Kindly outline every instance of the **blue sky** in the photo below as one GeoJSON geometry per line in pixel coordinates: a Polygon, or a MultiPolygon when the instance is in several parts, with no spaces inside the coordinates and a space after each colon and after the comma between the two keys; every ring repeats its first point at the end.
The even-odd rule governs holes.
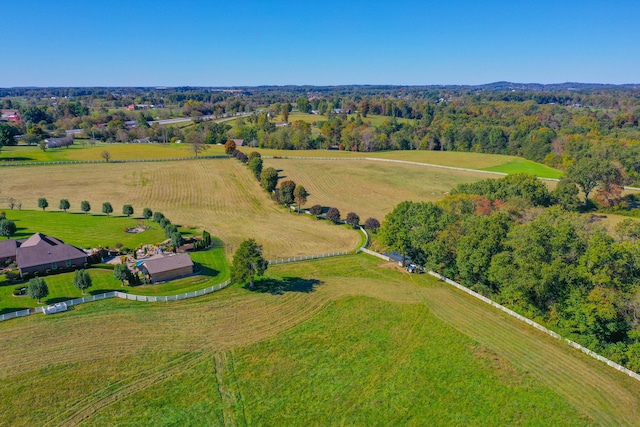
{"type": "Polygon", "coordinates": [[[477,0],[422,1],[328,0],[315,2],[273,1],[195,1],[133,0],[127,1],[1,0],[4,45],[0,49],[0,87],[27,86],[213,86],[381,84],[409,85],[436,84],[479,84],[500,81],[552,83],[569,82],[640,83],[640,1],[548,0],[481,1],[477,0]]]}

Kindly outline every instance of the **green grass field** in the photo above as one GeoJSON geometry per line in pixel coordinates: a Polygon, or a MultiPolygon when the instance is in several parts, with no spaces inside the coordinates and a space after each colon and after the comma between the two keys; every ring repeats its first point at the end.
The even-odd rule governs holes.
{"type": "MultiPolygon", "coordinates": [[[[327,115],[322,115],[310,114],[298,112],[291,112],[288,119],[291,123],[301,120],[308,123],[315,123],[327,120],[327,115]]],[[[382,125],[386,121],[392,118],[387,116],[373,115],[369,115],[362,118],[364,122],[369,123],[377,127],[382,125]]],[[[400,123],[411,123],[412,119],[398,118],[396,120],[400,123]]],[[[346,116],[349,119],[353,117],[355,118],[357,114],[351,114],[346,116]]],[[[277,115],[275,121],[281,120],[281,115],[277,115]]]]}
{"type": "Polygon", "coordinates": [[[49,316],[33,316],[1,323],[0,377],[0,424],[12,425],[275,425],[636,425],[640,415],[640,383],[510,317],[430,277],[410,275],[381,265],[376,258],[360,255],[271,267],[267,283],[280,289],[280,293],[252,292],[236,286],[201,298],[177,302],[152,304],[113,300],[81,305],[66,313],[49,316]]]}
{"type": "MultiPolygon", "coordinates": [[[[80,201],[71,204],[71,209],[66,213],[57,209],[59,199],[48,198],[49,206],[46,211],[6,209],[4,211],[8,219],[14,221],[17,227],[17,233],[11,238],[20,239],[29,237],[35,233],[40,232],[57,237],[68,243],[82,248],[115,247],[117,243],[121,243],[123,247],[135,248],[143,244],[153,244],[162,242],[166,239],[163,229],[151,220],[147,221],[138,216],[146,206],[134,206],[135,214],[131,217],[116,215],[97,214],[102,210],[102,202],[109,201],[105,199],[101,202],[91,201],[92,212],[96,210],[95,214],[86,214],[79,212],[80,201]],[[148,227],[143,233],[127,233],[123,229],[136,227],[140,223],[148,227]]],[[[179,230],[183,235],[188,236],[196,232],[183,227],[179,230]]],[[[121,206],[113,204],[114,211],[121,211],[121,206]]]]}

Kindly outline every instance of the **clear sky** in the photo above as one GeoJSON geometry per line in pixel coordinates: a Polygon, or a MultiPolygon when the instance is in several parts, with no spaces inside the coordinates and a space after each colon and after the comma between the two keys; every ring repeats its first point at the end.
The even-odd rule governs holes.
{"type": "Polygon", "coordinates": [[[82,0],[0,0],[3,35],[0,50],[0,87],[25,86],[211,86],[383,84],[406,85],[457,84],[479,84],[500,81],[550,83],[573,82],[596,83],[640,83],[640,0],[488,0],[393,0],[250,1],[82,0]]]}

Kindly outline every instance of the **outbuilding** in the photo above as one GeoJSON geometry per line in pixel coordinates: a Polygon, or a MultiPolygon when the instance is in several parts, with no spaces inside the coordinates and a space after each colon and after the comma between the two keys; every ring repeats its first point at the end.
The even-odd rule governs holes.
{"type": "Polygon", "coordinates": [[[139,265],[140,270],[146,275],[150,277],[153,283],[161,282],[193,274],[194,268],[194,264],[188,254],[182,253],[180,254],[172,254],[159,257],[155,257],[142,261],[139,265]]]}

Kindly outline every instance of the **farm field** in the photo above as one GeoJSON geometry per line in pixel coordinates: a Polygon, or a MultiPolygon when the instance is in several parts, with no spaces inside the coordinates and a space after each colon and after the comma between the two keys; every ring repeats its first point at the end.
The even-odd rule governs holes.
{"type": "Polygon", "coordinates": [[[89,425],[245,424],[270,425],[285,420],[288,425],[331,424],[366,425],[428,424],[436,418],[441,425],[635,425],[640,413],[640,383],[610,368],[472,298],[425,275],[415,276],[380,266],[377,259],[363,255],[273,266],[268,273],[269,283],[280,288],[278,293],[254,292],[235,286],[205,297],[177,302],[155,304],[110,300],[79,306],[68,312],[51,316],[32,316],[0,323],[4,344],[0,349],[0,390],[0,425],[56,425],[85,423],[89,425]],[[39,405],[24,405],[25,400],[39,405]]]}
{"type": "MultiPolygon", "coordinates": [[[[315,123],[328,120],[326,115],[301,113],[296,111],[289,114],[288,120],[292,123],[300,120],[309,123],[315,123]]],[[[378,115],[369,115],[366,117],[362,117],[363,121],[377,127],[383,124],[387,120],[391,120],[391,117],[378,115]]],[[[414,121],[411,119],[397,118],[395,119],[400,123],[410,123],[414,121]]],[[[347,119],[358,116],[355,114],[347,114],[347,119]]],[[[275,121],[281,120],[281,115],[276,115],[275,121]]]]}
{"type": "MultiPolygon", "coordinates": [[[[514,156],[460,152],[415,150],[407,151],[391,151],[366,153],[331,150],[282,150],[240,147],[246,153],[257,151],[266,156],[287,157],[285,156],[302,157],[357,158],[366,157],[407,161],[506,173],[529,173],[546,178],[558,178],[562,176],[562,172],[538,163],[514,156]]],[[[18,146],[4,147],[0,156],[0,163],[9,159],[18,159],[25,162],[70,161],[85,160],[102,161],[101,153],[106,149],[111,153],[113,160],[163,159],[189,157],[195,157],[189,146],[184,144],[109,144],[99,143],[92,147],[77,145],[61,149],[53,149],[43,152],[37,147],[18,146]]],[[[225,155],[224,146],[212,145],[202,155],[225,155]]]]}
{"type": "Polygon", "coordinates": [[[339,208],[343,218],[351,211],[358,213],[363,223],[369,216],[382,220],[385,215],[393,210],[397,204],[405,200],[420,201],[437,201],[458,184],[471,182],[494,176],[478,172],[457,171],[406,164],[364,161],[301,160],[295,159],[264,159],[264,166],[282,170],[281,175],[302,185],[310,194],[305,208],[317,204],[339,208]]]}
{"type": "Polygon", "coordinates": [[[304,216],[289,214],[270,200],[244,165],[234,159],[206,160],[131,164],[115,163],[39,166],[26,166],[19,169],[0,168],[0,179],[5,183],[2,193],[4,205],[10,196],[21,200],[23,209],[37,209],[37,198],[43,197],[56,202],[63,198],[69,199],[73,210],[80,206],[80,200],[88,200],[94,209],[100,209],[103,201],[110,201],[114,207],[131,204],[138,213],[145,207],[164,213],[172,222],[186,228],[195,227],[206,230],[223,240],[227,254],[232,254],[239,242],[254,236],[264,247],[268,259],[354,250],[361,238],[357,232],[333,226],[326,222],[313,220],[304,216]]]}

